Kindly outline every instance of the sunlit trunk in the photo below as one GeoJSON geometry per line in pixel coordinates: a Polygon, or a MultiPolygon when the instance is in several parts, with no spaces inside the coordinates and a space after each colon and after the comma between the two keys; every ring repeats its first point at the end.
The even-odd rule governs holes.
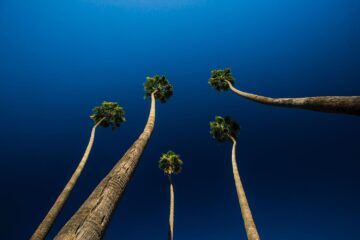
{"type": "Polygon", "coordinates": [[[151,107],[149,116],[144,131],[112,169],[103,179],[94,190],[88,198],[78,210],[63,227],[55,237],[56,240],[97,240],[102,239],[104,233],[118,202],[122,196],[133,174],[135,169],[153,131],[155,120],[155,99],[154,92],[151,96],[151,107]]]}
{"type": "Polygon", "coordinates": [[[78,179],[81,174],[88,159],[91,150],[93,145],[95,134],[96,129],[99,125],[105,118],[102,118],[98,123],[93,126],[91,133],[90,139],[88,145],[82,158],[75,171],[68,182],[63,190],[60,194],[51,208],[32,236],[30,240],[40,240],[44,239],[50,230],[56,218],[60,212],[68,198],[78,179]]]}
{"type": "Polygon", "coordinates": [[[226,81],[229,85],[230,89],[238,95],[259,103],[283,107],[301,108],[316,111],[334,113],[338,113],[356,115],[360,116],[360,96],[321,96],[315,97],[293,98],[272,98],[254,94],[249,93],[241,91],[237,89],[228,81],[226,81]]]}
{"type": "Polygon", "coordinates": [[[237,165],[236,160],[236,140],[232,137],[230,137],[233,143],[232,148],[232,166],[233,172],[236,188],[237,193],[243,219],[248,240],[259,240],[260,238],[257,231],[248,202],[245,193],[239,174],[237,165]]]}
{"type": "Polygon", "coordinates": [[[169,174],[170,193],[170,206],[169,221],[168,238],[168,240],[173,240],[174,221],[174,189],[171,177],[169,174]]]}

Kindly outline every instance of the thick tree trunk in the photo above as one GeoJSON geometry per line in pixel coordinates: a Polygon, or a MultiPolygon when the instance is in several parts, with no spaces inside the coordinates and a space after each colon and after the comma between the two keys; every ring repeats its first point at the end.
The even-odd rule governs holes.
{"type": "Polygon", "coordinates": [[[102,239],[104,233],[118,202],[122,196],[132,176],[140,158],[152,133],[155,122],[155,101],[154,92],[151,96],[151,110],[144,131],[112,169],[103,179],[94,190],[88,198],[78,210],[63,227],[55,237],[56,240],[97,240],[102,239]]]}
{"type": "Polygon", "coordinates": [[[30,240],[40,240],[44,239],[50,230],[56,218],[60,212],[68,198],[82,172],[87,161],[93,145],[95,134],[96,129],[99,125],[104,119],[103,117],[98,123],[93,126],[91,133],[90,139],[84,154],[74,173],[73,174],[63,190],[60,194],[51,208],[32,236],[30,240]]]}
{"type": "Polygon", "coordinates": [[[360,116],[360,96],[319,96],[315,97],[293,98],[272,98],[249,93],[241,91],[237,89],[228,81],[226,81],[229,85],[230,89],[238,95],[259,103],[271,105],[276,106],[297,108],[301,108],[309,110],[324,112],[335,113],[347,114],[360,116]]]}
{"type": "Polygon", "coordinates": [[[170,206],[169,221],[168,236],[168,240],[173,240],[174,221],[174,189],[171,177],[169,174],[170,193],[170,206]]]}
{"type": "Polygon", "coordinates": [[[236,188],[237,193],[243,219],[247,236],[248,240],[259,240],[260,238],[257,231],[248,202],[245,193],[239,174],[237,165],[236,160],[236,140],[232,137],[230,137],[233,143],[232,150],[232,166],[233,172],[236,188]]]}

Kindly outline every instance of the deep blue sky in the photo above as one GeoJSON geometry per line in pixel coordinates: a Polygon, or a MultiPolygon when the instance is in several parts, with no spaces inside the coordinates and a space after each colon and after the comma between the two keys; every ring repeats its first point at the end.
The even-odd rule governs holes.
{"type": "Polygon", "coordinates": [[[0,100],[2,130],[0,136],[0,172],[1,194],[0,239],[28,239],[54,201],[80,160],[88,140],[92,123],[89,117],[92,108],[105,100],[119,102],[126,111],[127,122],[114,132],[109,129],[99,129],[91,155],[85,170],[50,235],[50,240],[142,131],[148,114],[149,100],[143,100],[143,83],[147,75],[165,74],[174,86],[174,96],[167,104],[157,104],[157,119],[155,131],[131,183],[113,218],[106,235],[106,240],[125,239],[133,240],[154,239],[166,239],[168,215],[168,183],[157,164],[160,154],[171,149],[179,153],[184,161],[184,172],[175,178],[175,238],[190,240],[246,239],[233,181],[230,158],[231,144],[219,144],[210,137],[208,123],[216,115],[230,115],[241,124],[242,130],[239,136],[238,161],[240,172],[259,232],[264,240],[360,239],[360,175],[360,121],[358,117],[265,106],[245,100],[230,92],[218,93],[207,85],[211,69],[231,67],[237,80],[236,85],[239,89],[277,97],[328,95],[360,95],[360,2],[347,0],[205,1],[164,1],[69,0],[55,1],[0,0],[0,100]]]}

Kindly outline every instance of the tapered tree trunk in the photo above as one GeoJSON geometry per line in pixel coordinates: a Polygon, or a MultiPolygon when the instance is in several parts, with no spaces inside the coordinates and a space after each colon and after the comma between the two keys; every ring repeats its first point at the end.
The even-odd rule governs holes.
{"type": "Polygon", "coordinates": [[[237,193],[243,219],[248,240],[259,240],[260,238],[256,228],[248,202],[245,193],[239,174],[237,165],[236,160],[236,140],[232,137],[230,136],[231,139],[233,143],[232,150],[232,166],[233,172],[236,188],[237,193]]]}
{"type": "Polygon", "coordinates": [[[122,196],[132,176],[142,154],[153,131],[155,120],[155,101],[154,92],[151,96],[151,110],[144,130],[139,137],[116,164],[110,172],[103,179],[94,190],[88,198],[78,210],[63,227],[55,237],[56,240],[97,240],[102,239],[104,233],[118,202],[122,196]]]}
{"type": "Polygon", "coordinates": [[[103,118],[97,123],[93,126],[91,133],[90,139],[88,145],[82,158],[75,171],[68,182],[63,190],[60,194],[51,208],[32,236],[30,240],[40,240],[44,239],[50,230],[56,218],[60,212],[68,198],[82,172],[87,161],[93,145],[95,134],[96,129],[99,125],[105,118],[103,118]]]}
{"type": "Polygon", "coordinates": [[[347,114],[360,116],[360,96],[319,96],[315,97],[293,98],[272,98],[249,93],[241,91],[235,88],[230,82],[226,80],[229,85],[230,89],[238,95],[259,103],[283,107],[301,108],[309,110],[324,112],[335,113],[347,114]]]}
{"type": "Polygon", "coordinates": [[[169,221],[168,238],[168,240],[173,240],[174,221],[174,189],[171,177],[169,174],[170,193],[170,206],[169,221]]]}

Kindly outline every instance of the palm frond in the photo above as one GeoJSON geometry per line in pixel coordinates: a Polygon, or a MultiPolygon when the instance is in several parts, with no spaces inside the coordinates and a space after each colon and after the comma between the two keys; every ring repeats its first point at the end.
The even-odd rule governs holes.
{"type": "Polygon", "coordinates": [[[114,129],[120,126],[121,124],[122,123],[126,121],[125,116],[124,118],[125,112],[121,106],[117,103],[116,102],[112,102],[104,101],[101,106],[96,106],[98,107],[93,108],[93,114],[89,117],[94,120],[95,124],[101,121],[100,126],[105,128],[111,126],[113,130],[114,129]]]}
{"type": "Polygon", "coordinates": [[[235,82],[235,80],[231,73],[231,72],[230,68],[225,68],[224,70],[220,69],[211,71],[211,77],[208,81],[209,84],[218,91],[226,91],[229,89],[229,85],[225,80],[229,81],[232,84],[236,83],[235,82]]]}
{"type": "Polygon", "coordinates": [[[177,174],[179,174],[182,170],[183,161],[180,159],[180,155],[177,154],[172,151],[168,151],[168,152],[161,155],[159,162],[159,168],[163,170],[166,175],[177,174]]]}
{"type": "Polygon", "coordinates": [[[227,116],[223,117],[219,116],[215,116],[215,121],[209,123],[210,127],[210,133],[213,137],[214,138],[220,142],[231,141],[231,140],[230,136],[234,138],[235,140],[237,137],[237,135],[240,130],[240,125],[231,119],[231,117],[227,116]]]}
{"type": "Polygon", "coordinates": [[[155,96],[156,99],[160,100],[161,103],[165,103],[173,94],[173,88],[172,86],[166,78],[165,76],[155,75],[156,76],[146,78],[146,82],[144,83],[145,97],[149,97],[152,93],[156,91],[155,96]]]}

